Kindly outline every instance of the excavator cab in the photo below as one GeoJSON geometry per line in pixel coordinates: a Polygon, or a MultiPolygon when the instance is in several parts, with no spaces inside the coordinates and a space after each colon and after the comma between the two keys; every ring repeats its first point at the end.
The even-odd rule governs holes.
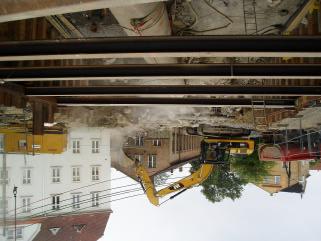
{"type": "Polygon", "coordinates": [[[216,142],[210,143],[203,140],[201,143],[201,155],[200,159],[201,163],[212,164],[224,164],[228,162],[230,154],[230,150],[231,144],[227,142],[222,143],[220,142],[216,142]]]}

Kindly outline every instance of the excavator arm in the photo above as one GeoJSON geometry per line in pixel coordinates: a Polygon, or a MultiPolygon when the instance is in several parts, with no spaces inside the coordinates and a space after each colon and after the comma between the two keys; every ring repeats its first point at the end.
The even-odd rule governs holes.
{"type": "Polygon", "coordinates": [[[172,184],[167,187],[157,191],[155,187],[152,179],[151,179],[147,170],[142,164],[137,161],[136,164],[136,174],[145,191],[148,198],[151,203],[156,206],[159,206],[159,198],[163,197],[172,193],[176,193],[172,198],[176,196],[186,190],[196,185],[200,184],[207,179],[212,172],[215,164],[216,165],[228,163],[228,159],[232,150],[235,154],[239,153],[243,153],[248,155],[254,151],[254,140],[232,139],[221,139],[205,138],[201,143],[201,153],[200,162],[202,163],[199,169],[190,175],[172,184]]]}
{"type": "Polygon", "coordinates": [[[208,178],[208,177],[212,172],[214,165],[212,164],[202,164],[200,168],[196,171],[190,175],[174,183],[169,186],[158,191],[156,191],[154,184],[149,175],[145,167],[140,164],[136,164],[136,173],[144,189],[149,200],[153,205],[158,206],[159,204],[159,198],[163,197],[169,194],[180,191],[185,190],[201,183],[208,178]]]}

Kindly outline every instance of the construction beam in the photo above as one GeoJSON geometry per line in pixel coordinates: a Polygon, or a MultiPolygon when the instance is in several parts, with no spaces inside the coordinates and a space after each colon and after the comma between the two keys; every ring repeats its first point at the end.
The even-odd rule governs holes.
{"type": "Polygon", "coordinates": [[[73,80],[97,80],[120,79],[149,79],[153,80],[164,79],[219,79],[223,78],[228,79],[314,79],[321,79],[321,64],[231,64],[174,64],[172,65],[116,65],[94,66],[80,66],[46,67],[39,67],[25,68],[21,67],[13,68],[0,68],[0,79],[7,82],[12,81],[50,81],[73,80]]]}
{"type": "Polygon", "coordinates": [[[169,36],[145,37],[141,36],[139,37],[75,39],[32,41],[24,41],[0,42],[0,61],[44,60],[52,59],[84,59],[107,58],[169,57],[321,57],[321,36],[179,36],[169,36]]]}
{"type": "MultiPolygon", "coordinates": [[[[248,98],[225,98],[221,99],[213,98],[143,98],[127,97],[123,98],[101,97],[100,98],[94,97],[85,98],[81,97],[57,97],[57,105],[60,106],[142,106],[165,105],[179,105],[199,107],[224,107],[228,106],[237,107],[252,107],[252,100],[248,98]]],[[[270,108],[291,108],[295,107],[295,99],[269,99],[265,101],[265,107],[270,108]]],[[[263,106],[263,102],[257,104],[263,106]]]]}
{"type": "Polygon", "coordinates": [[[0,13],[0,23],[25,19],[41,17],[52,15],[62,14],[100,9],[106,8],[117,7],[139,4],[154,2],[165,1],[163,0],[27,0],[29,1],[23,0],[1,0],[0,13]]]}
{"type": "Polygon", "coordinates": [[[258,96],[256,95],[269,96],[321,96],[321,88],[318,86],[228,86],[206,85],[126,85],[116,86],[110,85],[108,86],[97,86],[75,87],[25,87],[25,94],[28,96],[81,96],[85,97],[92,96],[127,96],[146,95],[144,96],[153,95],[228,95],[251,95],[258,96]]]}

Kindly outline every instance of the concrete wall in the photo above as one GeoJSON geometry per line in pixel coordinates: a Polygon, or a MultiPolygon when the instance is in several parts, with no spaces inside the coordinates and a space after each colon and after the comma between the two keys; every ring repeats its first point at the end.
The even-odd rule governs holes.
{"type": "Polygon", "coordinates": [[[24,19],[41,17],[45,16],[61,14],[91,10],[105,8],[125,6],[130,5],[142,3],[154,2],[163,1],[161,0],[27,0],[29,1],[21,0],[1,0],[0,15],[0,22],[5,22],[19,20],[24,19]]]}

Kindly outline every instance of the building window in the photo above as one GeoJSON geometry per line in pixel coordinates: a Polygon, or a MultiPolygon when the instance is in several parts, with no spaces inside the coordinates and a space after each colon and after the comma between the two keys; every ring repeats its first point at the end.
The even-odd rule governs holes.
{"type": "Polygon", "coordinates": [[[80,153],[80,140],[73,140],[72,143],[72,147],[73,153],[80,153]]]}
{"type": "MultiPolygon", "coordinates": [[[[15,238],[14,231],[15,233],[14,229],[11,229],[11,228],[7,230],[7,237],[10,241],[11,239],[13,240],[15,238]]],[[[23,238],[22,227],[17,227],[16,230],[16,237],[17,239],[21,239],[23,238]]]]}
{"type": "Polygon", "coordinates": [[[143,155],[137,154],[135,156],[134,154],[134,158],[135,162],[136,160],[141,163],[143,160],[143,155]]]}
{"type": "Polygon", "coordinates": [[[99,153],[100,143],[100,141],[98,140],[92,140],[92,153],[99,153]]]}
{"type": "Polygon", "coordinates": [[[31,184],[31,169],[24,169],[23,172],[23,184],[31,184]]]}
{"type": "Polygon", "coordinates": [[[135,145],[138,146],[144,146],[144,137],[142,136],[136,136],[135,139],[135,145]]]}
{"type": "Polygon", "coordinates": [[[154,139],[152,143],[153,146],[161,146],[161,140],[159,139],[154,139]]]}
{"type": "Polygon", "coordinates": [[[280,184],[280,176],[274,176],[274,184],[280,184]]]}
{"type": "Polygon", "coordinates": [[[172,141],[171,139],[172,143],[172,153],[175,153],[175,141],[176,143],[175,137],[176,137],[175,133],[172,133],[172,141]]]}
{"type": "Polygon", "coordinates": [[[182,151],[181,150],[181,135],[177,133],[176,134],[176,152],[182,151]]]}
{"type": "Polygon", "coordinates": [[[78,233],[82,233],[80,232],[82,231],[85,226],[86,228],[86,224],[77,224],[73,225],[74,230],[78,233]]]}
{"type": "Polygon", "coordinates": [[[148,158],[148,168],[156,168],[156,155],[149,155],[148,158]]]}
{"type": "Polygon", "coordinates": [[[91,192],[92,202],[92,207],[98,207],[99,205],[99,192],[93,192],[92,194],[91,192]]]}
{"type": "Polygon", "coordinates": [[[280,184],[281,178],[280,176],[265,176],[263,179],[263,184],[270,184],[274,185],[272,184],[278,185],[280,184]]]}
{"type": "Polygon", "coordinates": [[[6,169],[0,169],[0,184],[8,184],[9,182],[9,178],[8,180],[9,175],[8,174],[8,170],[6,169]]]}
{"type": "Polygon", "coordinates": [[[27,141],[23,139],[22,139],[18,141],[18,145],[20,150],[25,150],[27,146],[27,141]]]}
{"type": "Polygon", "coordinates": [[[52,197],[52,210],[59,210],[60,208],[60,197],[59,195],[55,195],[53,196],[52,197]]]}
{"type": "Polygon", "coordinates": [[[79,208],[80,208],[80,194],[73,194],[72,199],[73,201],[72,206],[74,209],[79,208]]]}
{"type": "Polygon", "coordinates": [[[23,212],[26,213],[30,212],[31,210],[31,198],[29,197],[24,197],[23,199],[22,197],[22,202],[23,212]]]}
{"type": "Polygon", "coordinates": [[[72,178],[73,182],[79,182],[80,180],[80,167],[73,167],[72,170],[72,178]]]}
{"type": "Polygon", "coordinates": [[[60,169],[59,167],[56,167],[52,168],[52,182],[55,183],[59,183],[60,181],[60,169]]]}
{"type": "Polygon", "coordinates": [[[99,180],[99,167],[97,166],[93,166],[92,169],[92,180],[95,181],[99,180]]]}
{"type": "Polygon", "coordinates": [[[270,182],[270,176],[264,176],[263,179],[263,184],[269,184],[270,182]]]}

